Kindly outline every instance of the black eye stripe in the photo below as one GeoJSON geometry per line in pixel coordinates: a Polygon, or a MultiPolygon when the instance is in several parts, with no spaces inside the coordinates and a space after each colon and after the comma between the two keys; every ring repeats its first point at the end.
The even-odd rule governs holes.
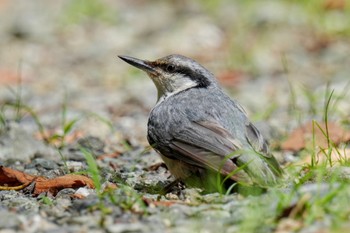
{"type": "Polygon", "coordinates": [[[193,70],[187,67],[179,67],[177,70],[177,72],[182,74],[188,77],[194,81],[198,84],[197,87],[201,88],[205,88],[209,86],[210,84],[210,82],[205,76],[198,72],[196,72],[193,70]]]}
{"type": "Polygon", "coordinates": [[[179,73],[189,76],[194,72],[190,70],[190,69],[186,67],[178,66],[171,64],[161,64],[160,67],[163,71],[174,73],[179,73]]]}
{"type": "Polygon", "coordinates": [[[210,81],[203,75],[187,67],[172,65],[174,64],[163,64],[159,67],[163,70],[167,72],[175,73],[179,73],[184,75],[196,82],[199,85],[196,87],[203,88],[207,87],[210,85],[210,81]]]}

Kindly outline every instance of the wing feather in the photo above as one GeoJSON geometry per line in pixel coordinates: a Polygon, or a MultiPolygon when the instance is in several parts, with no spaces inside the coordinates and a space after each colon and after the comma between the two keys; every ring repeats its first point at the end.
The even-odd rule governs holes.
{"type": "Polygon", "coordinates": [[[267,142],[258,130],[252,123],[248,122],[246,125],[246,138],[249,143],[253,148],[255,150],[258,152],[261,152],[261,155],[267,157],[265,158],[269,158],[273,157],[271,153],[269,151],[267,142]]]}
{"type": "MultiPolygon", "coordinates": [[[[223,175],[227,175],[239,168],[233,161],[240,155],[235,152],[241,149],[241,145],[238,140],[233,139],[230,133],[225,129],[215,122],[203,121],[199,122],[192,122],[190,126],[180,130],[174,136],[169,145],[172,150],[176,152],[177,159],[181,160],[194,166],[211,169],[219,172],[223,175]]],[[[237,170],[237,173],[233,174],[230,178],[237,181],[242,181],[250,183],[250,179],[243,170],[237,170]]]]}
{"type": "Polygon", "coordinates": [[[274,157],[269,153],[267,143],[257,129],[250,123],[246,125],[246,143],[244,147],[241,141],[233,137],[231,133],[216,122],[210,121],[200,121],[194,122],[179,130],[173,135],[173,139],[169,142],[169,146],[176,155],[176,158],[191,165],[203,168],[209,168],[218,172],[224,175],[232,174],[233,171],[238,170],[230,178],[234,180],[249,183],[253,181],[263,186],[278,183],[277,178],[283,173],[274,157]],[[238,169],[240,166],[244,166],[242,170],[238,169]]]}
{"type": "Polygon", "coordinates": [[[229,159],[226,159],[223,157],[208,151],[204,151],[202,148],[198,148],[194,146],[181,142],[173,141],[170,147],[174,150],[180,153],[184,156],[190,158],[191,162],[187,160],[188,163],[195,166],[199,166],[206,169],[209,168],[213,170],[217,171],[223,175],[229,175],[232,171],[237,170],[237,172],[233,174],[230,178],[237,181],[245,181],[246,183],[250,183],[250,180],[244,172],[238,170],[237,165],[229,159]]]}

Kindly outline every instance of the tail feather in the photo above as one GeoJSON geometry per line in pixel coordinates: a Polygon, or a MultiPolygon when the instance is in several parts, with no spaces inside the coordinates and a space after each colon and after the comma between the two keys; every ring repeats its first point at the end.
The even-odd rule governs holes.
{"type": "Polygon", "coordinates": [[[243,166],[246,173],[250,176],[254,183],[258,185],[263,187],[276,185],[276,184],[280,183],[280,179],[283,175],[283,171],[277,161],[273,156],[269,157],[262,156],[254,154],[242,154],[237,160],[238,166],[243,166]]]}

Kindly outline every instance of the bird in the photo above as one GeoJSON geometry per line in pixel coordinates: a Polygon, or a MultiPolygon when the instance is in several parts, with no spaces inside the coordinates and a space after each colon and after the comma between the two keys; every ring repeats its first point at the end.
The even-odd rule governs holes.
{"type": "Polygon", "coordinates": [[[249,119],[246,112],[240,104],[225,93],[212,73],[193,59],[177,54],[172,54],[153,61],[140,59],[123,55],[117,56],[129,64],[147,73],[155,85],[158,93],[157,102],[149,114],[147,134],[148,142],[158,153],[173,176],[187,185],[201,187],[208,190],[221,190],[223,183],[229,181],[233,183],[248,186],[267,187],[277,185],[284,171],[269,149],[268,143],[249,119]]]}

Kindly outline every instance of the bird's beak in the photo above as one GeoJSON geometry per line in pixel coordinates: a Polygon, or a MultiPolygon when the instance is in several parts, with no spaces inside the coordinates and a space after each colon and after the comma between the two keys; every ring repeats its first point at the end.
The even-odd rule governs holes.
{"type": "Polygon", "coordinates": [[[117,56],[120,58],[131,65],[136,67],[148,73],[155,73],[156,71],[156,70],[152,64],[152,62],[135,58],[128,56],[117,56]]]}

